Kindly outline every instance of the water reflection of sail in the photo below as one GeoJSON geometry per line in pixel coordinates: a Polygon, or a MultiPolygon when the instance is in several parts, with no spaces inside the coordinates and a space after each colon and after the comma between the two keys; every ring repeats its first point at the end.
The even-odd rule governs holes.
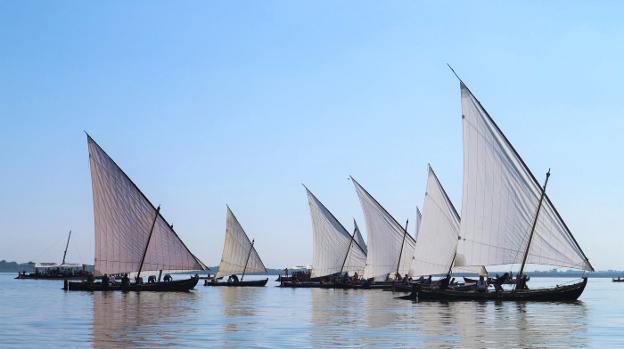
{"type": "Polygon", "coordinates": [[[457,337],[451,340],[458,340],[447,344],[460,347],[505,347],[511,345],[523,348],[563,347],[584,347],[588,345],[586,338],[587,308],[582,302],[572,303],[511,303],[455,302],[447,305],[452,318],[451,322],[456,329],[449,331],[448,325],[436,323],[436,316],[428,316],[429,322],[429,328],[440,328],[440,333],[456,333],[457,337]],[[494,331],[488,331],[484,329],[497,329],[494,331]]]}
{"type": "Polygon", "coordinates": [[[360,305],[364,298],[375,292],[362,292],[351,290],[342,290],[310,289],[312,302],[311,323],[312,323],[311,334],[312,346],[316,348],[323,347],[332,347],[345,346],[350,347],[362,344],[359,339],[349,334],[355,333],[358,328],[362,328],[366,326],[363,315],[365,311],[360,305]],[[347,327],[350,331],[344,331],[347,327]]]}
{"type": "Polygon", "coordinates": [[[183,344],[186,336],[192,329],[184,325],[197,313],[196,304],[197,295],[193,293],[156,293],[148,292],[142,293],[115,294],[111,293],[93,293],[93,320],[92,333],[93,348],[116,348],[155,347],[160,346],[175,347],[183,344]],[[159,327],[156,332],[153,327],[159,327]]]}

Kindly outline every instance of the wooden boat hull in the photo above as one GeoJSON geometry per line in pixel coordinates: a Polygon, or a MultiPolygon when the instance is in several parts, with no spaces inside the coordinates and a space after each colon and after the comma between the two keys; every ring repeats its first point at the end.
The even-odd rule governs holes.
{"type": "Polygon", "coordinates": [[[267,284],[268,280],[268,278],[261,280],[242,281],[236,282],[211,282],[208,280],[205,281],[204,286],[223,287],[263,287],[267,284]]]}
{"type": "Polygon", "coordinates": [[[132,284],[124,286],[120,284],[107,285],[105,286],[100,283],[74,282],[65,280],[64,287],[64,291],[126,291],[124,292],[133,291],[140,292],[144,291],[159,292],[187,292],[194,288],[198,282],[199,278],[193,277],[185,280],[177,280],[165,282],[161,282],[137,284],[132,284]]]}
{"type": "Polygon", "coordinates": [[[411,295],[400,298],[421,301],[433,300],[438,301],[534,301],[557,302],[568,302],[577,300],[584,290],[587,283],[587,278],[583,278],[581,282],[570,285],[559,286],[552,288],[527,290],[509,291],[500,291],[478,292],[475,288],[451,289],[446,289],[442,290],[437,288],[420,287],[415,285],[411,295]]]}

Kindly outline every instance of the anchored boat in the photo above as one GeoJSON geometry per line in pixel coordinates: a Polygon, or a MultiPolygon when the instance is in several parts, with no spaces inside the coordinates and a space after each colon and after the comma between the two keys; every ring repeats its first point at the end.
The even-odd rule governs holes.
{"type": "Polygon", "coordinates": [[[160,207],[156,208],[132,181],[91,137],[87,134],[93,193],[95,228],[95,275],[102,281],[95,281],[93,277],[83,282],[65,281],[64,289],[68,291],[190,291],[198,282],[197,276],[184,280],[174,280],[168,275],[161,281],[162,272],[188,272],[208,269],[198,258],[193,255],[170,225],[160,213],[160,207]],[[123,282],[117,283],[112,275],[124,275],[123,282]],[[151,274],[147,282],[142,282],[142,274],[151,274]],[[131,281],[129,275],[133,277],[131,281]]]}
{"type": "Polygon", "coordinates": [[[26,279],[49,280],[60,280],[69,279],[76,280],[85,279],[87,275],[86,267],[84,264],[70,263],[65,262],[71,236],[71,231],[70,229],[68,236],[66,245],[61,263],[38,263],[34,265],[34,272],[30,273],[22,272],[14,279],[26,279]]]}
{"type": "Polygon", "coordinates": [[[503,289],[499,283],[494,291],[485,286],[485,279],[478,283],[480,287],[440,288],[415,285],[410,299],[467,300],[568,301],[577,299],[582,293],[587,283],[587,278],[573,284],[540,289],[529,289],[526,285],[527,277],[524,273],[526,264],[559,266],[589,271],[594,271],[592,266],[546,192],[550,171],[546,175],[546,180],[542,186],[498,126],[465,84],[460,80],[464,136],[464,180],[462,216],[454,265],[464,267],[521,265],[512,283],[513,289],[503,289]]]}
{"type": "Polygon", "coordinates": [[[246,273],[266,273],[266,269],[263,263],[254,247],[254,240],[250,240],[239,222],[231,210],[228,205],[227,209],[226,228],[226,233],[223,252],[218,272],[215,278],[211,280],[205,280],[204,286],[250,287],[261,287],[266,285],[268,279],[247,281],[243,280],[246,273]],[[217,280],[226,276],[230,276],[227,282],[218,282],[217,280]],[[238,279],[237,273],[242,273],[241,279],[238,279]]]}

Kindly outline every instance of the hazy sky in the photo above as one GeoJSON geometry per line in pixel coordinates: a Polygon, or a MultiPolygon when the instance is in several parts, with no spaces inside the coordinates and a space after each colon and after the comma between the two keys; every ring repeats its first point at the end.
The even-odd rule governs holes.
{"type": "Polygon", "coordinates": [[[367,188],[399,221],[414,220],[415,208],[423,199],[429,161],[459,209],[462,186],[462,133],[459,84],[444,64],[451,63],[501,127],[539,179],[551,167],[550,196],[596,269],[623,268],[622,247],[624,119],[622,113],[622,79],[624,75],[624,4],[576,2],[475,3],[330,1],[326,2],[187,1],[168,4],[156,1],[70,2],[0,1],[0,259],[48,261],[60,260],[67,229],[74,232],[68,260],[92,263],[94,238],[92,199],[85,130],[104,148],[157,206],[194,253],[209,265],[219,264],[224,236],[226,203],[232,208],[268,267],[312,263],[311,225],[303,183],[351,230],[353,216],[367,232],[349,174],[367,188]]]}

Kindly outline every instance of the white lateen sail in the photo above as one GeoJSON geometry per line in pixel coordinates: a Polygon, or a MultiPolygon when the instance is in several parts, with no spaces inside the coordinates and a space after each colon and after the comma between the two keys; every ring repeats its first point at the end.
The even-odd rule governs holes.
{"type": "Polygon", "coordinates": [[[351,236],[343,226],[323,204],[306,188],[308,200],[313,226],[313,256],[312,277],[319,277],[342,272],[349,272],[363,274],[366,262],[366,252],[358,240],[363,240],[356,225],[354,236],[351,236]]]}
{"type": "Polygon", "coordinates": [[[226,231],[223,252],[217,275],[217,277],[221,277],[233,274],[252,273],[266,273],[266,269],[255,248],[240,224],[228,206],[227,206],[226,231]]]}
{"type": "Polygon", "coordinates": [[[389,275],[393,278],[397,270],[402,275],[408,274],[415,246],[415,240],[360,184],[356,180],[351,177],[352,182],[353,182],[363,210],[367,226],[368,252],[365,273],[365,278],[374,278],[378,280],[383,280],[389,275]]]}
{"type": "MultiPolygon", "coordinates": [[[[542,187],[499,128],[470,90],[461,82],[461,100],[463,117],[464,149],[464,182],[461,225],[456,265],[496,265],[521,264],[528,245],[530,233],[540,199],[542,187]]],[[[558,266],[589,270],[593,268],[552,203],[546,194],[538,217],[526,264],[533,264],[558,266]]]]}
{"type": "Polygon", "coordinates": [[[100,275],[104,274],[133,273],[138,272],[145,253],[142,271],[146,272],[167,271],[193,271],[206,269],[205,265],[191,253],[171,227],[159,213],[156,217],[157,210],[146,197],[130,179],[91,137],[87,135],[93,192],[95,231],[95,274],[100,275]],[[150,229],[154,223],[153,232],[150,240],[150,229]]]}
{"type": "Polygon", "coordinates": [[[423,209],[423,215],[422,224],[416,242],[416,246],[410,272],[412,276],[419,276],[449,273],[455,256],[460,228],[460,218],[455,208],[438,179],[433,169],[429,165],[427,184],[423,209]]]}

